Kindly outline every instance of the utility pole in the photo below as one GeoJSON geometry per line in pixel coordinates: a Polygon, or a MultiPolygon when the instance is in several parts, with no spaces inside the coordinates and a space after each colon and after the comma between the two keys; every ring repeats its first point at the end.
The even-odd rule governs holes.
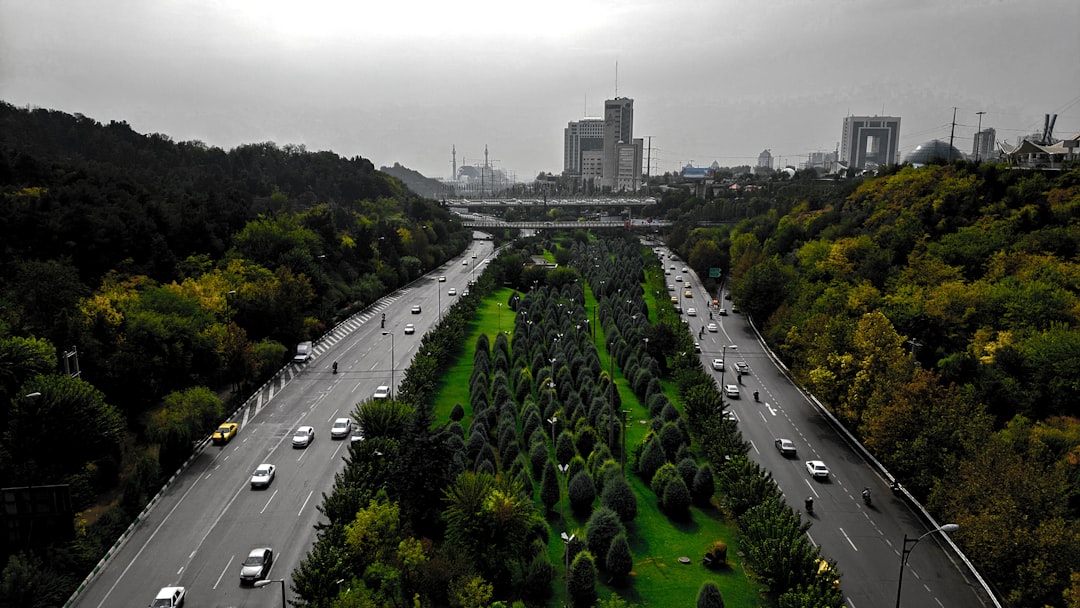
{"type": "Polygon", "coordinates": [[[953,117],[951,125],[949,145],[948,156],[948,161],[951,165],[952,158],[952,154],[956,121],[955,122],[957,107],[953,107],[953,117]]]}

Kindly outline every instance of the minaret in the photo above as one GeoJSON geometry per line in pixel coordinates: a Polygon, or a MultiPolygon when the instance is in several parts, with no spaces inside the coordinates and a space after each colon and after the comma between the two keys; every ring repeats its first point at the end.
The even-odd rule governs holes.
{"type": "Polygon", "coordinates": [[[457,174],[456,151],[456,145],[452,145],[452,171],[451,180],[457,180],[457,174]]]}

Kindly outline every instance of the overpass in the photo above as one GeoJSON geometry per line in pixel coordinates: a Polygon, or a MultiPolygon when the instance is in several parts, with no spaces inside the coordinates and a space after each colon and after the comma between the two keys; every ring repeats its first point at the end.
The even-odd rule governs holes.
{"type": "Polygon", "coordinates": [[[462,208],[496,208],[500,209],[515,208],[546,207],[577,207],[581,208],[596,207],[644,207],[654,205],[659,202],[653,197],[642,197],[628,198],[620,197],[600,198],[596,197],[588,198],[557,198],[547,199],[534,197],[525,199],[511,198],[489,198],[473,200],[467,199],[447,199],[443,201],[443,206],[462,208]]]}
{"type": "Polygon", "coordinates": [[[671,226],[671,222],[667,220],[636,220],[604,221],[522,221],[511,222],[499,220],[463,220],[462,225],[469,228],[554,230],[561,229],[627,229],[644,230],[671,226]]]}

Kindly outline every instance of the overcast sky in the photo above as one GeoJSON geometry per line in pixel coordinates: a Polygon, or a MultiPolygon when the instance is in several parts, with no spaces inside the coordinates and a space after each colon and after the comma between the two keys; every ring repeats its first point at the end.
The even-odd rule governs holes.
{"type": "Polygon", "coordinates": [[[452,145],[460,165],[481,162],[487,144],[492,164],[528,181],[541,171],[563,170],[563,130],[569,121],[602,114],[604,100],[618,95],[634,99],[635,137],[651,137],[653,173],[673,170],[692,161],[696,166],[753,164],[766,147],[786,164],[802,162],[810,152],[836,149],[845,114],[901,116],[901,154],[930,139],[948,140],[956,106],[955,146],[967,153],[979,118],[1005,141],[1041,129],[1045,113],[1059,113],[1054,135],[1065,137],[1080,131],[1080,0],[541,0],[382,1],[349,0],[0,0],[0,99],[13,104],[80,113],[99,121],[124,120],[141,133],[160,132],[178,140],[198,140],[227,149],[246,143],[270,141],[368,158],[378,167],[398,162],[432,177],[450,177],[452,145]]]}

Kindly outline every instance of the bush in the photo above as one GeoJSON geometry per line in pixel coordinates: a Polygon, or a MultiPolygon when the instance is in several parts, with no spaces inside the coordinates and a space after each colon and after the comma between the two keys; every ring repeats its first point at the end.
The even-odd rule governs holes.
{"type": "Polygon", "coordinates": [[[701,506],[709,505],[715,492],[715,480],[710,465],[706,462],[698,468],[693,480],[691,494],[695,503],[701,506]]]}
{"type": "Polygon", "coordinates": [[[461,421],[464,417],[465,413],[464,409],[460,403],[456,403],[452,410],[450,414],[450,420],[457,422],[461,421]]]}
{"type": "MultiPolygon", "coordinates": [[[[621,533],[625,533],[625,528],[617,515],[612,509],[601,506],[590,516],[586,525],[586,543],[589,551],[595,556],[606,556],[613,539],[621,533]]],[[[600,562],[599,567],[604,568],[604,564],[600,562]]]]}
{"type": "Polygon", "coordinates": [[[548,559],[546,553],[537,553],[527,566],[522,587],[522,595],[527,598],[544,599],[549,598],[552,594],[552,585],[555,575],[554,567],[548,559]]]}
{"type": "Polygon", "coordinates": [[[650,487],[653,492],[658,498],[662,499],[666,489],[667,484],[679,476],[678,471],[674,465],[670,463],[666,463],[656,471],[650,483],[650,487]]]}
{"type": "Polygon", "coordinates": [[[666,462],[666,458],[659,440],[654,435],[645,445],[637,462],[637,471],[639,475],[646,483],[650,483],[657,470],[666,462]]]}
{"type": "Polygon", "coordinates": [[[587,550],[578,554],[571,565],[567,584],[570,595],[570,602],[577,608],[591,607],[596,599],[595,586],[597,572],[593,557],[587,550]]]}
{"type": "Polygon", "coordinates": [[[543,474],[541,484],[540,497],[545,507],[549,512],[559,502],[560,496],[560,488],[557,471],[553,462],[547,459],[546,464],[543,468],[543,474]]]}
{"type": "Polygon", "coordinates": [[[555,453],[557,462],[561,464],[568,464],[572,458],[576,455],[576,449],[574,444],[572,435],[567,430],[563,430],[558,436],[556,444],[555,453]]]}
{"type": "Polygon", "coordinates": [[[596,498],[596,489],[592,478],[587,471],[582,470],[571,478],[568,488],[568,494],[571,507],[576,515],[581,516],[589,513],[596,498]]]}
{"type": "Polygon", "coordinates": [[[637,513],[637,501],[636,496],[629,484],[622,476],[618,475],[608,478],[604,485],[601,501],[602,505],[611,509],[619,516],[620,521],[626,523],[635,520],[637,513]]]}
{"type": "Polygon", "coordinates": [[[632,571],[633,565],[633,557],[630,551],[625,532],[616,536],[612,542],[606,557],[605,564],[607,572],[618,579],[622,579],[632,571]]]}
{"type": "Polygon", "coordinates": [[[702,585],[696,600],[696,608],[724,608],[724,603],[720,591],[714,582],[707,582],[702,585]]]}
{"type": "Polygon", "coordinates": [[[665,487],[661,504],[665,512],[671,517],[677,519],[682,519],[689,516],[689,510],[691,503],[690,493],[685,484],[680,477],[676,476],[665,487]]]}
{"type": "Polygon", "coordinates": [[[726,559],[727,553],[727,543],[721,540],[718,540],[713,542],[709,549],[705,552],[704,559],[704,564],[711,569],[718,569],[727,565],[726,559]]]}

